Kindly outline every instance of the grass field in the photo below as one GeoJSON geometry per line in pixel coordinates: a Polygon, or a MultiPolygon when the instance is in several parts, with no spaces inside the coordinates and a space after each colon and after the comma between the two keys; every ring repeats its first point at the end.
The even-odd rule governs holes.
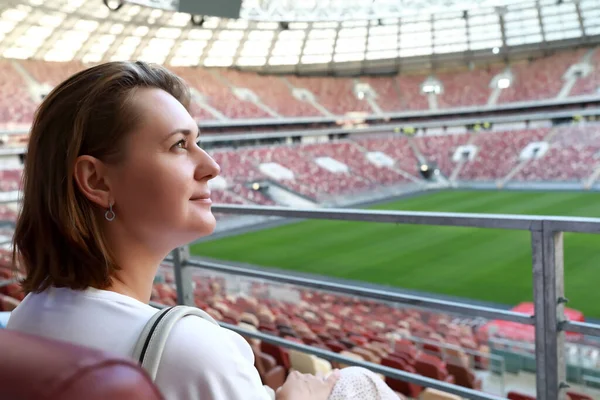
{"type": "MultiPolygon", "coordinates": [[[[528,232],[466,228],[415,226],[335,221],[308,221],[198,244],[192,246],[192,253],[210,257],[344,278],[512,305],[532,299],[532,282],[530,236],[528,232]]],[[[548,215],[600,217],[600,193],[555,192],[463,191],[449,191],[418,196],[375,207],[374,209],[548,215]]],[[[589,317],[600,318],[600,235],[567,233],[565,237],[565,294],[570,299],[569,306],[581,310],[589,317]]]]}

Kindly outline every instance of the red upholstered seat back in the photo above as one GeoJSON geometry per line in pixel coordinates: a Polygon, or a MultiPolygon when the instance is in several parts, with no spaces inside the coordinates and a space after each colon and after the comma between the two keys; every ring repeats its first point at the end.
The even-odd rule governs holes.
{"type": "Polygon", "coordinates": [[[134,362],[99,351],[2,329],[0,333],[0,352],[2,359],[0,366],[0,398],[27,400],[76,400],[80,399],[93,400],[109,399],[116,400],[162,400],[163,398],[156,387],[142,369],[134,362]]]}

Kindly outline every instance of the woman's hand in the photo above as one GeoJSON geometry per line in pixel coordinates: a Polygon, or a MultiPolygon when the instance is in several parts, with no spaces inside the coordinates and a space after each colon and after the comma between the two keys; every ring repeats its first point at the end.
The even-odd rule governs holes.
{"type": "Polygon", "coordinates": [[[327,378],[319,377],[309,374],[303,374],[297,371],[290,372],[286,381],[276,392],[276,400],[327,400],[335,385],[339,378],[339,370],[334,370],[327,378]]]}

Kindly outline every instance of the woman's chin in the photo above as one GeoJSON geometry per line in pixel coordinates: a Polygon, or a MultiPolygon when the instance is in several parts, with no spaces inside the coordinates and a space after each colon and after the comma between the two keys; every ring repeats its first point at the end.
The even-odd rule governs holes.
{"type": "Polygon", "coordinates": [[[213,233],[216,227],[216,219],[212,213],[206,213],[195,224],[195,228],[194,231],[201,237],[207,236],[213,233]]]}

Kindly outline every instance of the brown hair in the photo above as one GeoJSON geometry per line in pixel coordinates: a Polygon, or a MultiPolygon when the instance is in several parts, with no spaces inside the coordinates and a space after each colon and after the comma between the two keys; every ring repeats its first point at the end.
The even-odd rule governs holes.
{"type": "Polygon", "coordinates": [[[105,288],[110,285],[113,273],[118,269],[109,250],[94,211],[98,206],[91,202],[79,191],[73,176],[77,156],[89,155],[109,163],[116,163],[123,159],[126,135],[136,127],[139,118],[131,102],[132,96],[137,88],[157,88],[168,92],[189,110],[190,94],[184,82],[165,68],[140,62],[109,62],[81,71],[57,86],[44,100],[36,112],[31,130],[23,177],[23,200],[13,239],[13,262],[18,261],[26,276],[22,284],[25,293],[42,291],[50,286],[83,289],[88,287],[105,288]]]}

